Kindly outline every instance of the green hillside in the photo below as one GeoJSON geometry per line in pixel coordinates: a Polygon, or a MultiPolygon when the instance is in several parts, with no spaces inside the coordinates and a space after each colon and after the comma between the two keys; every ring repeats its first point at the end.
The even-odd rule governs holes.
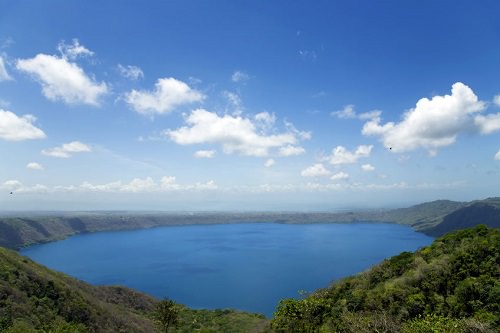
{"type": "Polygon", "coordinates": [[[475,201],[470,203],[462,207],[443,217],[442,222],[433,227],[424,230],[425,233],[434,236],[439,236],[451,231],[473,227],[477,224],[477,221],[481,221],[481,223],[493,228],[500,228],[500,198],[490,198],[485,200],[475,201]]]}
{"type": "Polygon", "coordinates": [[[481,225],[473,228],[452,233],[435,240],[433,244],[414,253],[404,252],[387,260],[365,272],[340,280],[327,288],[316,292],[302,300],[287,299],[280,302],[272,322],[273,328],[279,332],[393,332],[414,333],[437,332],[496,332],[495,328],[500,327],[500,230],[481,225]]]}
{"type": "MultiPolygon", "coordinates": [[[[52,271],[10,250],[0,248],[0,332],[12,333],[55,332],[156,332],[155,317],[158,300],[144,294],[122,287],[94,287],[63,274],[52,271]]],[[[193,310],[180,305],[175,305],[179,312],[178,325],[176,329],[168,332],[262,332],[268,327],[268,321],[263,316],[230,310],[193,310]]]]}

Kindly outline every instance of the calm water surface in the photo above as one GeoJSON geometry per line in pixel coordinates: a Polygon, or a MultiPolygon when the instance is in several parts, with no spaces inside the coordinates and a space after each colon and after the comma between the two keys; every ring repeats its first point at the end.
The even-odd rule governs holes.
{"type": "Polygon", "coordinates": [[[431,243],[432,239],[405,226],[373,223],[296,225],[263,223],[202,225],[165,227],[150,229],[77,235],[64,240],[30,247],[20,252],[40,263],[78,278],[95,285],[124,285],[161,298],[166,297],[194,308],[232,308],[261,313],[271,316],[279,300],[285,297],[298,297],[298,290],[310,291],[327,286],[331,281],[359,272],[388,257],[404,251],[411,251],[431,243]]]}

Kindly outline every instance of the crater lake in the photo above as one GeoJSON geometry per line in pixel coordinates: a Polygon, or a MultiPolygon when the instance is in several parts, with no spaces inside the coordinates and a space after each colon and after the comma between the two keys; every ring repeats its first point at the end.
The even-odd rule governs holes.
{"type": "Polygon", "coordinates": [[[431,243],[433,239],[406,226],[384,223],[318,224],[245,223],[241,224],[228,224],[173,226],[126,231],[102,232],[76,235],[60,241],[32,246],[19,251],[23,254],[44,265],[95,285],[122,285],[136,289],[160,298],[169,298],[193,308],[231,308],[264,314],[270,318],[280,299],[291,297],[300,297],[299,291],[309,292],[327,286],[334,280],[363,271],[384,259],[404,251],[412,251],[431,243]]]}

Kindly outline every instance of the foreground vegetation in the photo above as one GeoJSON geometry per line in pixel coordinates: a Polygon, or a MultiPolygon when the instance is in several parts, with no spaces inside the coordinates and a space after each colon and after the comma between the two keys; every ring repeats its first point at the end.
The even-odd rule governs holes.
{"type": "Polygon", "coordinates": [[[500,327],[500,229],[489,229],[481,225],[476,227],[449,234],[434,241],[433,244],[414,253],[404,252],[387,260],[365,272],[336,282],[331,287],[318,291],[302,300],[288,299],[280,301],[271,326],[278,332],[397,332],[414,333],[437,332],[496,332],[495,328],[500,327]]]}

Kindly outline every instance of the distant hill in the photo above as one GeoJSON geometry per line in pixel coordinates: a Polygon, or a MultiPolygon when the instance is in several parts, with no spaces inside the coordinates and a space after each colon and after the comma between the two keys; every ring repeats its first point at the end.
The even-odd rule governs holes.
{"type": "Polygon", "coordinates": [[[468,203],[462,202],[458,202],[447,200],[437,200],[430,202],[424,203],[405,208],[396,209],[385,211],[378,213],[374,213],[373,218],[379,221],[394,222],[394,223],[410,225],[419,231],[436,225],[442,222],[443,218],[447,215],[464,206],[468,203]]]}
{"type": "Polygon", "coordinates": [[[481,223],[493,228],[500,228],[500,198],[490,198],[484,200],[474,201],[463,206],[448,214],[443,217],[441,222],[434,226],[422,230],[427,234],[434,236],[439,236],[454,230],[469,228],[481,223]]]}
{"type": "MultiPolygon", "coordinates": [[[[95,287],[61,273],[55,272],[28,259],[11,250],[0,248],[0,332],[10,333],[55,332],[100,332],[156,332],[152,318],[158,300],[128,288],[111,286],[95,287]]],[[[259,332],[266,329],[268,321],[261,315],[252,314],[229,310],[193,310],[179,305],[179,328],[168,332],[193,332],[197,330],[205,332],[259,332]]]]}
{"type": "Polygon", "coordinates": [[[498,226],[500,206],[500,197],[470,202],[458,202],[446,200],[439,200],[420,204],[409,207],[389,210],[369,210],[334,212],[208,212],[186,213],[152,212],[80,212],[52,213],[45,215],[25,213],[0,217],[0,246],[12,249],[18,249],[25,246],[62,239],[75,234],[91,232],[127,230],[177,225],[209,224],[262,222],[295,224],[300,223],[345,223],[368,222],[386,222],[410,225],[417,231],[436,236],[450,231],[483,223],[493,227],[498,226]]]}
{"type": "Polygon", "coordinates": [[[435,240],[432,244],[413,253],[405,252],[386,260],[365,272],[346,278],[334,283],[326,289],[319,290],[302,300],[286,299],[280,302],[271,325],[278,332],[335,332],[354,333],[389,332],[415,333],[432,332],[461,333],[466,332],[495,333],[500,325],[500,230],[480,225],[473,228],[453,232],[435,240]]]}

